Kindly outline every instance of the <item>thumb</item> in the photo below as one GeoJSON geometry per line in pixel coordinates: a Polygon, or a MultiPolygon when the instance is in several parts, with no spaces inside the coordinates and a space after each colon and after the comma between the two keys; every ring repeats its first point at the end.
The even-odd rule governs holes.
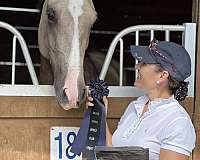
{"type": "Polygon", "coordinates": [[[106,96],[103,96],[103,101],[105,106],[108,107],[108,100],[106,96]]]}

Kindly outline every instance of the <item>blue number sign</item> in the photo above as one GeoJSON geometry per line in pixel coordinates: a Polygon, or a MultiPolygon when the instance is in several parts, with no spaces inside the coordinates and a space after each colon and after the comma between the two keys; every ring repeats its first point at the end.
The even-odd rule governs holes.
{"type": "Polygon", "coordinates": [[[53,127],[51,128],[50,139],[50,159],[53,160],[81,160],[82,158],[71,152],[70,151],[71,147],[78,132],[79,128],[73,127],[53,127]]]}

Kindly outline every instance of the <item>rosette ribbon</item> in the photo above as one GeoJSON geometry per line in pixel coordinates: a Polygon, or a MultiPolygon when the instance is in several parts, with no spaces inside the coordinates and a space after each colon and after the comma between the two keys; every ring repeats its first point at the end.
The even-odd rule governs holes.
{"type": "Polygon", "coordinates": [[[80,155],[82,151],[83,152],[89,160],[94,160],[95,156],[94,152],[95,146],[105,146],[106,144],[106,114],[105,107],[103,101],[103,96],[108,96],[109,92],[109,91],[108,87],[104,81],[98,78],[95,80],[91,80],[88,85],[89,85],[90,94],[93,99],[93,102],[94,106],[92,107],[88,107],[84,115],[84,117],[81,123],[81,125],[77,135],[72,145],[71,152],[76,153],[74,154],[80,155]]]}

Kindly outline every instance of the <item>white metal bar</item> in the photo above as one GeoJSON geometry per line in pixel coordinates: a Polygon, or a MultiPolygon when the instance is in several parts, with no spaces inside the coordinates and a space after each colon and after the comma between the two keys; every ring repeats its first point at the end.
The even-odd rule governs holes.
{"type": "Polygon", "coordinates": [[[136,34],[135,38],[136,37],[135,41],[135,45],[138,46],[139,44],[139,31],[137,29],[136,34]]]}
{"type": "MultiPolygon", "coordinates": [[[[53,85],[13,85],[0,85],[0,96],[37,96],[35,97],[42,96],[49,96],[47,97],[55,96],[55,90],[53,85]]],[[[127,86],[121,86],[123,87],[117,86],[109,86],[109,88],[110,92],[108,97],[138,97],[144,94],[142,91],[135,87],[127,86]]],[[[191,95],[188,96],[191,97],[191,95]]]]}
{"type": "Polygon", "coordinates": [[[139,26],[135,26],[129,27],[123,30],[116,35],[111,44],[107,53],[106,58],[102,67],[99,78],[102,79],[104,79],[106,75],[107,71],[111,61],[114,51],[119,40],[121,38],[127,34],[138,31],[147,31],[151,30],[162,31],[168,30],[173,31],[185,31],[185,27],[184,26],[176,25],[137,25],[139,26]]]}
{"type": "Polygon", "coordinates": [[[27,12],[34,13],[38,13],[41,11],[37,9],[20,8],[10,7],[0,7],[0,10],[3,11],[8,11],[21,12],[27,12]]]}
{"type": "Polygon", "coordinates": [[[120,81],[119,85],[122,86],[123,84],[123,64],[124,58],[123,60],[124,52],[124,43],[122,38],[120,38],[120,81]]]}
{"type": "Polygon", "coordinates": [[[38,81],[34,68],[32,62],[28,49],[26,43],[24,39],[18,30],[17,30],[12,26],[4,22],[1,22],[0,20],[0,27],[4,28],[8,30],[14,34],[17,38],[21,46],[24,57],[27,64],[28,69],[33,83],[34,85],[38,85],[39,84],[38,81]]]}
{"type": "Polygon", "coordinates": [[[26,26],[15,26],[15,28],[19,30],[32,31],[38,31],[38,27],[34,27],[26,26]]]}
{"type": "MultiPolygon", "coordinates": [[[[116,35],[120,32],[115,31],[111,31],[97,30],[91,30],[90,33],[93,34],[98,34],[102,35],[100,34],[107,35],[116,35]]],[[[20,30],[33,31],[37,31],[38,29],[38,27],[34,27],[24,26],[15,26],[16,29],[20,30]]],[[[145,37],[149,37],[149,34],[147,33],[140,33],[140,36],[143,37],[144,36],[145,37]]],[[[135,32],[131,33],[129,34],[131,35],[135,35],[135,32]]]]}
{"type": "Polygon", "coordinates": [[[183,44],[185,48],[188,52],[190,56],[191,60],[191,72],[192,70],[191,76],[185,81],[189,81],[189,90],[188,95],[192,97],[194,97],[195,81],[195,61],[196,45],[196,24],[194,23],[185,23],[184,26],[185,26],[185,30],[184,35],[183,44]]]}
{"type": "Polygon", "coordinates": [[[167,30],[165,32],[165,41],[170,41],[170,32],[171,31],[167,30]]]}
{"type": "MultiPolygon", "coordinates": [[[[0,66],[12,66],[13,63],[11,62],[4,62],[0,61],[0,66]]],[[[26,63],[16,62],[15,61],[15,66],[27,66],[27,64],[26,63]]],[[[38,63],[34,63],[33,66],[38,67],[40,67],[40,64],[38,63]]]]}
{"type": "Polygon", "coordinates": [[[97,34],[102,34],[111,35],[115,35],[119,33],[115,31],[106,31],[100,30],[102,31],[96,30],[91,30],[90,33],[97,34]]]}
{"type": "MultiPolygon", "coordinates": [[[[103,52],[108,52],[108,49],[103,48],[101,49],[99,50],[103,52]]],[[[130,53],[130,50],[126,49],[124,49],[124,53],[130,53]]],[[[116,53],[120,53],[120,50],[116,49],[115,51],[116,53]]]]}
{"type": "MultiPolygon", "coordinates": [[[[138,46],[139,44],[139,31],[136,31],[135,41],[135,45],[138,46]]],[[[135,81],[138,76],[138,70],[135,70],[135,81]]],[[[136,58],[135,63],[136,64],[138,64],[138,60],[136,58]]]]}
{"type": "Polygon", "coordinates": [[[150,33],[150,40],[151,42],[154,38],[154,30],[151,30],[150,33]]]}
{"type": "MultiPolygon", "coordinates": [[[[111,31],[97,30],[91,30],[90,33],[95,34],[100,34],[111,35],[115,35],[119,33],[116,31],[111,31]]],[[[15,26],[16,29],[21,30],[26,30],[30,31],[28,30],[34,31],[38,31],[38,27],[31,27],[27,26],[29,27],[25,26],[15,26]]]]}
{"type": "MultiPolygon", "coordinates": [[[[0,96],[42,96],[55,96],[55,91],[54,86],[50,85],[12,85],[0,85],[0,96]]],[[[127,86],[120,87],[118,86],[109,86],[109,91],[110,89],[109,96],[110,97],[137,97],[142,95],[145,94],[135,87],[127,86]]]]}
{"type": "Polygon", "coordinates": [[[15,83],[15,69],[16,55],[16,42],[17,38],[15,35],[13,38],[13,42],[12,55],[12,77],[11,84],[14,85],[15,83]]]}

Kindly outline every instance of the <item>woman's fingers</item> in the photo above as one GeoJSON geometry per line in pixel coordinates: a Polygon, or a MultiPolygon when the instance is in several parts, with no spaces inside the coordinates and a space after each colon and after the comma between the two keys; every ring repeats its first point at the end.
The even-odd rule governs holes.
{"type": "Polygon", "coordinates": [[[107,108],[108,104],[108,100],[106,96],[104,96],[103,99],[104,104],[107,108]]]}
{"type": "MultiPolygon", "coordinates": [[[[86,100],[86,108],[87,108],[91,106],[91,107],[95,105],[92,103],[93,99],[92,97],[88,96],[86,100]]],[[[106,108],[108,107],[108,100],[106,96],[103,97],[103,102],[106,108]]]]}
{"type": "Polygon", "coordinates": [[[91,102],[87,102],[86,105],[87,106],[93,106],[95,105],[91,102]]]}
{"type": "Polygon", "coordinates": [[[105,97],[104,95],[103,100],[105,107],[105,113],[107,117],[108,105],[108,100],[106,96],[105,97]]]}
{"type": "Polygon", "coordinates": [[[93,98],[88,96],[86,100],[86,108],[93,106],[95,105],[90,101],[93,101],[93,98]]]}
{"type": "Polygon", "coordinates": [[[89,96],[87,97],[88,101],[93,101],[93,98],[89,96]]]}

